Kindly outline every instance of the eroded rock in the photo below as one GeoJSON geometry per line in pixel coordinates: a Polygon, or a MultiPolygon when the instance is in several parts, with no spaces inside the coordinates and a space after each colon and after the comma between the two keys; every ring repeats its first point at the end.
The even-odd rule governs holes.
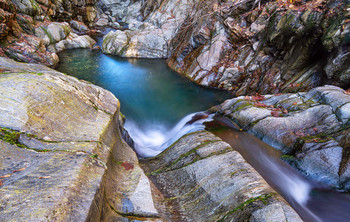
{"type": "MultiPolygon", "coordinates": [[[[162,203],[170,203],[174,206],[170,212],[176,215],[176,221],[196,221],[205,215],[205,221],[263,221],[262,218],[269,220],[272,218],[277,218],[281,221],[302,221],[292,208],[283,201],[280,198],[267,184],[261,177],[242,157],[238,152],[233,150],[230,146],[219,138],[206,131],[201,131],[185,135],[181,138],[170,147],[157,156],[148,160],[142,161],[142,166],[146,168],[157,188],[164,194],[165,198],[162,203]]],[[[171,220],[175,215],[162,215],[166,219],[171,220]]]]}
{"type": "Polygon", "coordinates": [[[286,94],[271,96],[273,95],[262,96],[260,95],[240,97],[225,101],[224,103],[212,109],[229,117],[242,128],[255,135],[267,143],[283,151],[287,156],[282,157],[288,160],[294,159],[290,163],[295,166],[308,177],[325,183],[340,189],[348,189],[350,178],[347,169],[349,143],[346,135],[350,126],[348,114],[350,99],[349,92],[337,87],[329,85],[315,88],[306,93],[286,94]]]}
{"type": "Polygon", "coordinates": [[[78,80],[41,65],[20,63],[4,58],[0,58],[0,98],[0,177],[0,221],[7,221],[110,221],[110,219],[127,220],[128,216],[135,218],[141,217],[145,219],[156,220],[158,214],[153,205],[149,181],[139,166],[136,155],[132,149],[121,139],[119,117],[119,102],[113,94],[99,87],[78,80]]]}

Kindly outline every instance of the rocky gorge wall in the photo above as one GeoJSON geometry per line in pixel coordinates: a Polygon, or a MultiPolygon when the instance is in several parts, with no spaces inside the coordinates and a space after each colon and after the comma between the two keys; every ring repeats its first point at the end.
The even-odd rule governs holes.
{"type": "Polygon", "coordinates": [[[158,217],[158,213],[153,204],[149,182],[143,171],[139,166],[135,152],[125,143],[121,137],[122,120],[119,114],[120,104],[113,94],[99,87],[78,80],[41,65],[20,63],[4,58],[0,58],[0,93],[1,97],[0,108],[0,217],[0,221],[115,221],[126,220],[130,217],[136,219],[140,216],[144,219],[158,217]]]}
{"type": "Polygon", "coordinates": [[[96,22],[99,18],[99,13],[96,2],[87,0],[69,1],[53,0],[55,1],[39,0],[29,0],[21,1],[13,0],[9,1],[5,0],[0,0],[0,56],[14,59],[18,61],[43,64],[54,68],[58,64],[59,59],[56,53],[65,49],[80,48],[92,48],[96,43],[89,35],[93,34],[97,31],[90,29],[96,22]]]}
{"type": "Polygon", "coordinates": [[[349,69],[347,65],[349,61],[349,6],[347,1],[256,1],[250,0],[228,1],[212,1],[190,0],[182,1],[168,0],[160,1],[148,0],[141,5],[137,2],[131,5],[139,8],[139,13],[128,14],[125,19],[131,30],[112,32],[104,37],[103,52],[129,57],[168,58],[168,64],[173,69],[201,85],[219,88],[234,91],[238,96],[257,92],[261,94],[283,92],[293,92],[310,89],[316,86],[326,83],[349,88],[349,69]]]}
{"type": "MultiPolygon", "coordinates": [[[[184,136],[162,154],[142,164],[152,181],[144,173],[133,150],[121,139],[120,130],[119,103],[115,97],[103,89],[80,81],[39,65],[28,65],[1,58],[0,65],[1,97],[1,129],[0,208],[2,220],[17,220],[90,221],[175,220],[193,221],[210,210],[210,220],[242,220],[261,221],[278,217],[278,221],[301,221],[298,216],[239,155],[217,137],[205,131],[184,136]],[[167,206],[171,206],[172,212],[167,211],[167,206]]],[[[58,61],[57,52],[67,48],[90,47],[96,43],[87,34],[94,32],[82,22],[92,26],[116,25],[121,20],[128,28],[108,33],[104,39],[103,48],[104,52],[130,57],[168,58],[169,66],[200,84],[234,91],[238,95],[242,94],[305,90],[327,81],[348,88],[348,46],[349,36],[348,5],[340,1],[314,1],[286,3],[280,2],[240,1],[157,0],[139,1],[0,1],[1,43],[0,55],[21,61],[55,66],[58,61]]],[[[270,100],[270,96],[240,97],[212,110],[229,116],[243,128],[271,143],[279,145],[289,155],[284,157],[311,178],[328,177],[325,181],[339,189],[349,189],[348,161],[348,96],[341,88],[327,87],[315,89],[306,94],[278,95],[270,100]],[[281,127],[285,138],[273,133],[267,126],[281,127]],[[291,124],[292,128],[282,128],[299,120],[308,127],[291,124]],[[298,143],[290,142],[297,138],[298,143]]]]}
{"type": "Polygon", "coordinates": [[[109,92],[101,88],[65,75],[42,65],[19,63],[7,58],[0,57],[0,164],[0,221],[188,221],[194,221],[204,216],[211,210],[209,221],[224,220],[246,220],[259,221],[277,218],[281,221],[301,221],[295,211],[277,194],[269,186],[251,166],[245,162],[238,152],[209,132],[203,131],[186,135],[154,159],[142,161],[142,165],[154,182],[150,181],[140,166],[136,153],[126,144],[121,135],[123,120],[119,113],[120,105],[118,100],[109,92]]]}
{"type": "Polygon", "coordinates": [[[282,159],[297,169],[304,175],[312,180],[319,181],[337,189],[348,192],[350,187],[349,160],[349,155],[350,97],[349,92],[334,86],[326,85],[326,86],[314,88],[308,92],[303,92],[292,94],[269,95],[263,96],[243,96],[228,100],[218,106],[211,108],[212,111],[219,113],[233,120],[238,126],[237,130],[242,129],[260,138],[267,143],[276,148],[282,151],[282,159]]]}

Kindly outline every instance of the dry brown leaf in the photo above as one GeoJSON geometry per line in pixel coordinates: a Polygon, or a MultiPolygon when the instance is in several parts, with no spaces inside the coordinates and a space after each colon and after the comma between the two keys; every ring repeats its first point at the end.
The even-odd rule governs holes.
{"type": "Polygon", "coordinates": [[[12,172],[17,172],[22,171],[26,169],[26,166],[25,168],[17,169],[19,170],[15,170],[12,172]]]}
{"type": "Polygon", "coordinates": [[[281,114],[277,111],[271,111],[271,115],[275,117],[279,117],[280,115],[281,114]]]}
{"type": "Polygon", "coordinates": [[[11,176],[13,174],[6,174],[8,175],[0,176],[0,178],[7,178],[11,176]]]}
{"type": "Polygon", "coordinates": [[[42,176],[44,177],[39,177],[39,179],[47,179],[52,177],[50,176],[42,176]]]}

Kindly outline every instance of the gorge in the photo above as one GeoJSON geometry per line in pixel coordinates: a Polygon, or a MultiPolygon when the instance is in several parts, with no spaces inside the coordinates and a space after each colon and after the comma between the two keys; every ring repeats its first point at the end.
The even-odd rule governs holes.
{"type": "Polygon", "coordinates": [[[122,0],[80,1],[14,1],[0,1],[1,16],[0,83],[0,143],[0,220],[7,221],[310,221],[347,221],[350,207],[349,134],[350,115],[349,70],[349,4],[345,1],[248,1],[155,0],[137,1],[122,0]],[[56,71],[45,66],[56,67],[56,71]]]}

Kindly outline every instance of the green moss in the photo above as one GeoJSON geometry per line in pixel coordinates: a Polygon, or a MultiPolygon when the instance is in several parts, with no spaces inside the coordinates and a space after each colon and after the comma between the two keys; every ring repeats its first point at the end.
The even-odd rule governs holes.
{"type": "Polygon", "coordinates": [[[47,29],[41,26],[40,28],[42,29],[49,38],[50,40],[50,44],[54,43],[55,41],[53,37],[51,35],[47,30],[47,29]]]}
{"type": "Polygon", "coordinates": [[[40,14],[41,10],[40,6],[38,4],[35,0],[30,0],[32,7],[34,11],[33,12],[34,15],[36,15],[40,14]]]}
{"type": "Polygon", "coordinates": [[[71,30],[69,26],[64,25],[60,26],[62,27],[66,36],[68,36],[70,34],[71,30]]]}
{"type": "Polygon", "coordinates": [[[331,140],[335,140],[331,135],[324,133],[318,133],[320,134],[306,136],[299,138],[305,142],[310,142],[323,143],[331,140]]]}
{"type": "Polygon", "coordinates": [[[281,155],[280,158],[283,159],[294,159],[295,157],[291,155],[281,155]]]}
{"type": "MultiPolygon", "coordinates": [[[[24,148],[30,149],[30,148],[22,144],[18,141],[21,134],[28,136],[26,137],[34,138],[38,138],[38,136],[32,134],[21,132],[7,128],[3,127],[1,128],[0,129],[0,139],[6,142],[12,144],[10,145],[15,145],[19,147],[24,148]]],[[[46,152],[51,151],[53,150],[49,150],[31,149],[40,152],[46,152]]]]}
{"type": "Polygon", "coordinates": [[[93,158],[97,159],[98,157],[98,155],[96,154],[91,154],[90,157],[93,158]]]}
{"type": "Polygon", "coordinates": [[[235,112],[236,112],[245,108],[249,106],[253,106],[253,104],[248,102],[238,107],[234,110],[232,111],[235,112]]]}
{"type": "MultiPolygon", "coordinates": [[[[168,171],[173,170],[172,167],[182,160],[191,155],[192,154],[194,154],[197,150],[210,143],[221,141],[222,140],[213,140],[211,141],[207,141],[202,143],[196,147],[192,149],[186,153],[183,154],[177,159],[168,166],[164,168],[158,169],[149,173],[148,175],[152,175],[154,176],[161,173],[168,171]]],[[[199,156],[195,156],[193,161],[192,161],[189,163],[185,164],[177,169],[179,169],[187,166],[192,164],[197,161],[201,159],[199,156]]],[[[214,155],[216,154],[211,154],[214,155]]]]}
{"type": "Polygon", "coordinates": [[[18,141],[19,137],[21,133],[20,132],[5,128],[0,128],[0,139],[4,141],[13,145],[19,146],[20,147],[24,147],[24,145],[20,144],[18,141]]]}
{"type": "Polygon", "coordinates": [[[267,200],[272,196],[272,193],[268,193],[270,194],[265,194],[257,197],[251,198],[241,204],[231,211],[230,211],[224,216],[220,219],[217,221],[220,222],[226,221],[227,216],[245,208],[255,202],[261,201],[262,203],[266,205],[268,204],[267,200]]]}

